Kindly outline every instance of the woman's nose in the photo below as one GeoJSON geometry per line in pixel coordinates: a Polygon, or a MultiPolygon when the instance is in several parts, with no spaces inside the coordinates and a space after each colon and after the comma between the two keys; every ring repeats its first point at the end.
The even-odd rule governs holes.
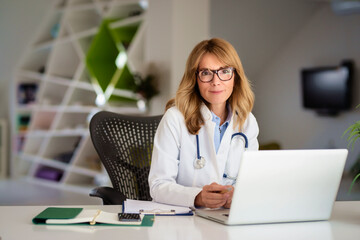
{"type": "Polygon", "coordinates": [[[217,74],[214,74],[213,78],[211,83],[214,85],[218,85],[221,81],[218,76],[217,74]]]}

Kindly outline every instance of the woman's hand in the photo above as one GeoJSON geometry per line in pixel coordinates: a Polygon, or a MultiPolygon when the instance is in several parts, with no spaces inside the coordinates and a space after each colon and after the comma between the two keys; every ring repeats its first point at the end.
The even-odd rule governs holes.
{"type": "Polygon", "coordinates": [[[228,185],[220,185],[214,182],[209,185],[205,185],[200,193],[196,196],[195,201],[195,206],[198,207],[217,208],[221,207],[230,208],[231,203],[234,189],[232,186],[228,185]]]}

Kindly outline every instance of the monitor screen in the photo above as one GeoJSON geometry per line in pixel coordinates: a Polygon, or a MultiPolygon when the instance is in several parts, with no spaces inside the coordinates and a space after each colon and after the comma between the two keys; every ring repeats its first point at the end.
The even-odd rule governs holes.
{"type": "Polygon", "coordinates": [[[344,65],[337,67],[327,67],[307,69],[302,70],[301,74],[303,95],[303,106],[306,108],[322,111],[337,111],[349,109],[351,106],[351,69],[348,65],[344,65]]]}

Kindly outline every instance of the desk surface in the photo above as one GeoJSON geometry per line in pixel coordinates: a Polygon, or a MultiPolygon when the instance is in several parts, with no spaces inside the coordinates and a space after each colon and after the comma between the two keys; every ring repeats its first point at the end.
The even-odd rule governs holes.
{"type": "MultiPolygon", "coordinates": [[[[360,201],[350,201],[346,202],[336,202],[334,208],[330,221],[298,223],[268,224],[257,225],[227,226],[223,225],[195,216],[157,216],[153,227],[130,227],[71,225],[65,226],[33,225],[31,219],[46,208],[46,206],[0,206],[0,240],[21,239],[50,239],[54,240],[59,239],[121,239],[138,239],[145,240],[150,239],[154,240],[165,239],[182,239],[186,240],[195,239],[277,239],[319,239],[323,240],[330,239],[350,239],[352,240],[360,238],[360,201]]],[[[100,208],[105,211],[114,212],[120,212],[121,206],[82,206],[82,207],[94,209],[100,208]]]]}

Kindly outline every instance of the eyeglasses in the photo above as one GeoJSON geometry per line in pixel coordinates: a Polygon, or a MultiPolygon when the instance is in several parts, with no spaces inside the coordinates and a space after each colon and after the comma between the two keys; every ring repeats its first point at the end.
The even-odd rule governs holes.
{"type": "Polygon", "coordinates": [[[225,67],[227,68],[222,68],[217,70],[205,69],[196,72],[201,82],[207,83],[212,81],[214,77],[214,74],[217,74],[218,78],[222,81],[228,81],[232,78],[234,70],[234,68],[232,67],[225,67]]]}

